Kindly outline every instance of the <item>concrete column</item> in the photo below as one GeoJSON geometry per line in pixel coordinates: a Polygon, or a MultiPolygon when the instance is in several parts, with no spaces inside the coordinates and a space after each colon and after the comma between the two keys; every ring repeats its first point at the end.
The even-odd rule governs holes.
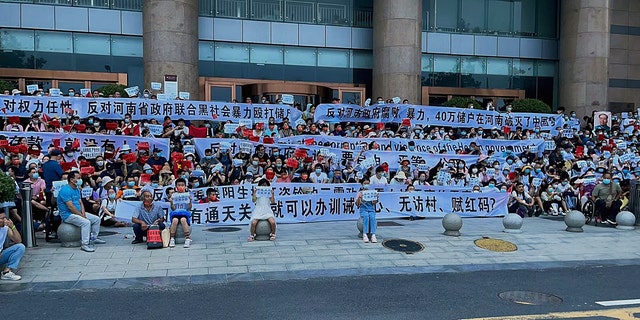
{"type": "Polygon", "coordinates": [[[178,91],[190,92],[190,99],[195,100],[199,99],[198,62],[198,0],[145,0],[143,7],[143,44],[144,66],[144,84],[146,88],[150,88],[150,82],[164,82],[164,75],[178,75],[178,91]]]}
{"type": "Polygon", "coordinates": [[[374,60],[373,73],[373,90],[372,97],[374,101],[377,96],[381,96],[386,99],[397,96],[403,98],[409,99],[410,103],[421,104],[421,51],[422,29],[422,0],[374,0],[373,25],[373,56],[374,60]]]}
{"type": "Polygon", "coordinates": [[[564,106],[567,111],[575,110],[579,116],[590,115],[593,110],[606,110],[608,106],[608,64],[610,44],[610,29],[609,12],[610,0],[591,1],[587,0],[562,0],[560,4],[560,30],[559,53],[560,58],[559,69],[559,105],[564,106]]]}

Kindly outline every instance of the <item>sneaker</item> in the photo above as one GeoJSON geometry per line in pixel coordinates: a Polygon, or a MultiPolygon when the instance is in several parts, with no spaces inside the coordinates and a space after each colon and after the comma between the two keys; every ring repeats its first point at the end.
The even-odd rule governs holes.
{"type": "MultiPolygon", "coordinates": [[[[169,242],[169,247],[175,247],[175,239],[173,238],[171,238],[169,242]]],[[[185,242],[186,244],[186,241],[185,242]]]]}
{"type": "Polygon", "coordinates": [[[372,234],[371,239],[371,243],[377,243],[377,239],[375,234],[372,234]]]}
{"type": "Polygon", "coordinates": [[[17,275],[11,271],[9,271],[7,272],[2,274],[0,277],[1,280],[7,280],[18,281],[22,279],[22,277],[18,275],[17,275]]]}
{"type": "Polygon", "coordinates": [[[190,239],[185,239],[185,242],[183,246],[185,248],[189,248],[192,242],[192,240],[190,239]]]}
{"type": "Polygon", "coordinates": [[[143,243],[143,241],[138,239],[134,239],[131,243],[132,244],[136,244],[143,243]]]}
{"type": "Polygon", "coordinates": [[[96,238],[94,241],[95,244],[106,244],[106,241],[103,240],[99,238],[96,238]]]}
{"type": "Polygon", "coordinates": [[[617,223],[609,219],[606,219],[606,222],[609,224],[613,225],[617,225],[617,223]]]}
{"type": "Polygon", "coordinates": [[[96,250],[88,245],[82,245],[81,248],[82,251],[89,252],[93,252],[96,250]]]}
{"type": "Polygon", "coordinates": [[[365,243],[369,243],[369,239],[367,235],[365,233],[363,236],[363,240],[365,243]]]}

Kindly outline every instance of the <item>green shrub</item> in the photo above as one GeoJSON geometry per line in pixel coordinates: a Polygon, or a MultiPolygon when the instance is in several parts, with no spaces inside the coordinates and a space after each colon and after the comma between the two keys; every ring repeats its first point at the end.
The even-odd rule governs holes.
{"type": "Polygon", "coordinates": [[[121,96],[124,97],[129,97],[126,92],[125,90],[126,86],[125,85],[117,84],[111,84],[103,86],[97,89],[98,92],[102,93],[104,97],[108,97],[116,92],[120,92],[121,96]]]}
{"type": "Polygon", "coordinates": [[[16,193],[16,185],[14,180],[3,172],[0,175],[0,204],[5,202],[14,201],[16,193]]]}
{"type": "Polygon", "coordinates": [[[17,88],[12,84],[12,83],[8,81],[2,80],[0,80],[0,92],[4,92],[6,90],[10,91],[17,88]]]}
{"type": "Polygon", "coordinates": [[[448,107],[467,108],[468,103],[473,103],[475,109],[477,109],[481,108],[481,106],[479,102],[473,99],[466,97],[453,97],[452,99],[447,101],[443,105],[448,107]]]}
{"type": "Polygon", "coordinates": [[[540,100],[536,99],[517,99],[512,102],[513,110],[511,111],[516,112],[541,113],[552,113],[551,107],[544,102],[540,100]]]}

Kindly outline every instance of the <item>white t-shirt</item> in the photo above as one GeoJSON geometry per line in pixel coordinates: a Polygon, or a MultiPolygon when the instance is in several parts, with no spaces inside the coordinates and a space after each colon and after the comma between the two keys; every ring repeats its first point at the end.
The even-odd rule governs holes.
{"type": "Polygon", "coordinates": [[[384,185],[388,184],[388,182],[387,178],[383,176],[379,179],[378,179],[376,175],[372,175],[369,180],[370,180],[370,183],[374,185],[384,185]]]}
{"type": "Polygon", "coordinates": [[[309,178],[312,182],[317,183],[325,183],[328,179],[327,173],[321,172],[319,176],[318,174],[314,172],[309,175],[309,178]]]}

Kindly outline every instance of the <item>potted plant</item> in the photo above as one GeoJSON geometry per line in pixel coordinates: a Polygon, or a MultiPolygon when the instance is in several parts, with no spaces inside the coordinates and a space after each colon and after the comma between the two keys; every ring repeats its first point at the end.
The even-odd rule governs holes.
{"type": "Polygon", "coordinates": [[[4,208],[7,218],[9,217],[9,208],[15,205],[15,198],[17,190],[16,183],[14,179],[5,174],[0,174],[0,205],[4,208]]]}

